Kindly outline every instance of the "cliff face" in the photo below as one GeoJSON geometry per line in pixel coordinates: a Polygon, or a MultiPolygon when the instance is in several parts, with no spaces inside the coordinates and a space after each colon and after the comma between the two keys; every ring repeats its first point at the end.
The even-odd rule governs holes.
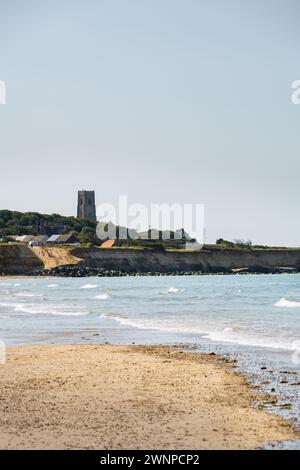
{"type": "Polygon", "coordinates": [[[218,272],[231,272],[235,270],[246,268],[251,272],[262,272],[270,270],[285,268],[287,271],[290,269],[300,270],[300,250],[291,249],[273,250],[204,250],[197,252],[182,251],[178,252],[170,252],[147,250],[105,249],[93,248],[78,248],[73,249],[72,254],[83,260],[83,265],[91,267],[124,271],[131,272],[145,272],[200,271],[209,273],[218,272]]]}
{"type": "Polygon", "coordinates": [[[27,245],[17,245],[11,244],[13,245],[0,245],[0,274],[12,274],[23,275],[30,274],[35,271],[43,269],[44,266],[42,262],[27,245]]]}
{"type": "Polygon", "coordinates": [[[179,271],[183,272],[200,271],[204,273],[211,273],[218,272],[229,273],[240,270],[252,272],[289,271],[291,270],[300,271],[300,249],[262,250],[202,250],[198,252],[181,251],[177,252],[167,252],[155,250],[105,249],[77,247],[73,248],[69,247],[37,247],[32,249],[25,245],[0,245],[0,274],[31,274],[45,268],[53,268],[61,266],[83,266],[91,268],[129,272],[174,272],[179,271]]]}

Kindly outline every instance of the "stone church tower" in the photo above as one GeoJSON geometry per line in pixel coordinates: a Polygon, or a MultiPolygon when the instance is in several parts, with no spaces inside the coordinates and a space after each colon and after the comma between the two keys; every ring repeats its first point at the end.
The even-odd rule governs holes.
{"type": "Polygon", "coordinates": [[[95,195],[95,191],[89,191],[81,190],[83,191],[78,191],[78,199],[77,214],[77,218],[89,220],[95,222],[97,221],[96,214],[95,195]]]}

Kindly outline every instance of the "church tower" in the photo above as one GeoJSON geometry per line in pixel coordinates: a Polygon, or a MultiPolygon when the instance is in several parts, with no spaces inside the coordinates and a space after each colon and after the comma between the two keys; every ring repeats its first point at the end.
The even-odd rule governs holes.
{"type": "Polygon", "coordinates": [[[89,191],[81,190],[83,191],[78,191],[78,199],[77,214],[77,218],[89,220],[95,222],[97,221],[96,214],[95,195],[95,191],[89,191]]]}

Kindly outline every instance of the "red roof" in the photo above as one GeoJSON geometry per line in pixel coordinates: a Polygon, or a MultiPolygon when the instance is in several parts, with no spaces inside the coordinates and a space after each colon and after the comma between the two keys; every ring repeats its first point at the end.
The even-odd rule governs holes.
{"type": "Polygon", "coordinates": [[[115,244],[115,240],[106,240],[103,244],[102,242],[101,248],[110,248],[114,246],[115,244]]]}

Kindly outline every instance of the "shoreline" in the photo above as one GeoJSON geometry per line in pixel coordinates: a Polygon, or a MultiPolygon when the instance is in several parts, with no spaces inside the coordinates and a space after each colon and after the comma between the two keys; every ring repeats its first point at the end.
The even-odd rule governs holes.
{"type": "Polygon", "coordinates": [[[295,439],[299,437],[290,422],[274,414],[254,408],[258,401],[269,402],[275,398],[257,393],[256,388],[248,384],[244,375],[236,371],[215,354],[185,352],[174,346],[51,345],[47,346],[20,346],[7,348],[7,364],[0,367],[0,418],[1,424],[0,449],[173,449],[257,449],[268,443],[295,439]]]}

